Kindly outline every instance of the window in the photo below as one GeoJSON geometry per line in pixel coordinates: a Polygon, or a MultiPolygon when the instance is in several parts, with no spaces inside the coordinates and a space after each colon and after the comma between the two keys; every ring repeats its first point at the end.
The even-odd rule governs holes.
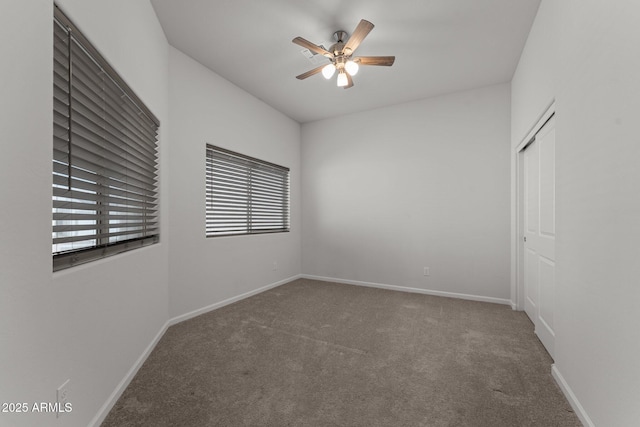
{"type": "Polygon", "coordinates": [[[289,169],[284,167],[259,160],[207,144],[206,149],[206,237],[279,232],[289,232],[289,169]]]}
{"type": "Polygon", "coordinates": [[[54,271],[157,242],[159,238],[158,222],[157,137],[159,122],[155,117],[61,11],[55,6],[54,24],[53,171],[52,211],[53,215],[52,247],[54,271]]]}

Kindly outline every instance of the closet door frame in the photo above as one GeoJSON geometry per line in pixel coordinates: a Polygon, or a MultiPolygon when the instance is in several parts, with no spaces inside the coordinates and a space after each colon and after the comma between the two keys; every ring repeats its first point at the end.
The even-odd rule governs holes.
{"type": "MultiPolygon", "coordinates": [[[[525,234],[525,203],[524,199],[526,194],[525,187],[525,150],[529,145],[535,141],[536,135],[552,117],[555,117],[555,102],[553,102],[545,111],[527,135],[516,148],[514,151],[515,161],[515,181],[516,204],[515,209],[516,213],[515,246],[515,286],[512,286],[512,307],[516,310],[521,311],[525,311],[525,257],[526,249],[524,240],[525,234]]],[[[532,320],[537,329],[535,333],[544,332],[538,329],[537,318],[532,320]]],[[[549,351],[553,357],[553,344],[549,351]]]]}

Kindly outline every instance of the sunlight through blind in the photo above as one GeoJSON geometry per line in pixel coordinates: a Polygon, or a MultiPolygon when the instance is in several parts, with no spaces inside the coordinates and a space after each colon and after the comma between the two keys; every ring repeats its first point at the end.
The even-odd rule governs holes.
{"type": "Polygon", "coordinates": [[[158,206],[157,147],[158,121],[140,101],[99,54],[56,7],[54,25],[54,74],[53,181],[52,210],[53,216],[52,247],[54,271],[153,243],[158,242],[158,206]]]}

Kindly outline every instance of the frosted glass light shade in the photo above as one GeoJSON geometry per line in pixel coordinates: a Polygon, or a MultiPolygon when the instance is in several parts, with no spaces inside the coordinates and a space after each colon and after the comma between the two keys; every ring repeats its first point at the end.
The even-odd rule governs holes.
{"type": "Polygon", "coordinates": [[[333,75],[335,72],[336,68],[334,64],[331,63],[327,65],[322,69],[322,73],[325,79],[330,79],[333,75]]]}
{"type": "Polygon", "coordinates": [[[352,76],[355,76],[357,73],[359,69],[359,68],[358,64],[353,61],[350,60],[346,62],[345,67],[346,71],[352,76]]]}
{"type": "Polygon", "coordinates": [[[343,87],[347,85],[348,83],[347,75],[342,71],[338,74],[337,81],[337,86],[339,87],[343,87]]]}

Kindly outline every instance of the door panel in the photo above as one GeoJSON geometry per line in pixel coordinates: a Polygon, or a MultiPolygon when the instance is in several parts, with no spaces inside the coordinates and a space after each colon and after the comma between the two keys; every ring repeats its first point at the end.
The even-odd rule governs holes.
{"type": "Polygon", "coordinates": [[[544,257],[540,256],[539,259],[539,278],[540,290],[539,317],[544,327],[548,329],[548,333],[553,334],[554,322],[555,282],[555,262],[552,261],[544,257]]]}
{"type": "Polygon", "coordinates": [[[549,236],[555,236],[555,129],[546,129],[546,125],[536,136],[539,145],[540,167],[540,231],[542,235],[549,236]]]}
{"type": "Polygon", "coordinates": [[[555,337],[554,325],[555,303],[555,143],[555,120],[553,116],[539,131],[530,145],[525,148],[524,153],[524,252],[524,271],[525,311],[534,323],[536,333],[549,353],[553,358],[555,337]]]}
{"type": "Polygon", "coordinates": [[[555,260],[555,130],[553,126],[554,122],[552,118],[538,133],[535,138],[538,144],[539,158],[539,199],[540,229],[538,247],[538,252],[550,260],[555,260]]]}
{"type": "Polygon", "coordinates": [[[532,321],[536,318],[537,314],[538,297],[539,291],[537,287],[538,281],[538,254],[533,250],[526,248],[525,251],[525,311],[532,321]]]}
{"type": "Polygon", "coordinates": [[[534,141],[524,150],[524,189],[525,207],[524,211],[525,219],[524,223],[525,251],[524,275],[525,291],[525,311],[532,321],[537,317],[537,309],[539,291],[538,286],[538,270],[537,265],[538,261],[537,248],[534,242],[538,234],[539,212],[539,163],[538,144],[534,141]]]}
{"type": "Polygon", "coordinates": [[[535,141],[527,147],[525,151],[525,187],[526,207],[525,212],[526,218],[525,220],[526,232],[531,234],[533,239],[537,235],[539,219],[539,160],[538,145],[535,141]]]}

